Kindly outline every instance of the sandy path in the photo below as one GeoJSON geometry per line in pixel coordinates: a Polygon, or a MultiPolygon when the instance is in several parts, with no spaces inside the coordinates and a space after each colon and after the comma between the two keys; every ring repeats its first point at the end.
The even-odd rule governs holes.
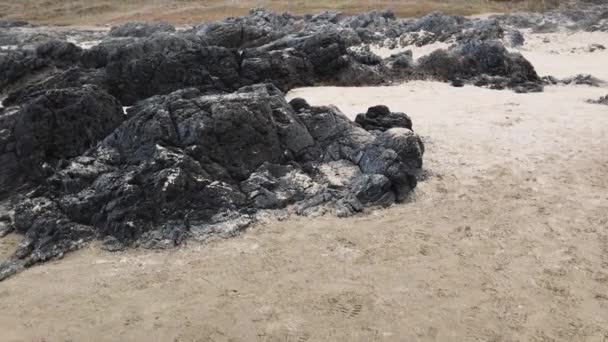
{"type": "Polygon", "coordinates": [[[313,220],[302,218],[257,227],[236,238],[164,252],[136,251],[114,254],[91,248],[71,254],[63,260],[36,267],[0,283],[0,328],[2,341],[434,341],[607,341],[608,333],[608,107],[583,102],[607,93],[607,88],[549,87],[541,94],[520,94],[469,87],[453,88],[441,83],[415,82],[400,86],[373,88],[318,88],[297,90],[290,96],[304,96],[314,104],[335,104],[351,116],[379,102],[412,115],[416,130],[426,138],[425,164],[436,176],[418,186],[416,201],[364,216],[346,219],[325,218],[313,220]]]}

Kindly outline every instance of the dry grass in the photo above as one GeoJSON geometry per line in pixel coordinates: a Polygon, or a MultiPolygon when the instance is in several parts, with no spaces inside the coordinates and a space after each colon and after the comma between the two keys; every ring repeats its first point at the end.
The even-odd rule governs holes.
{"type": "Polygon", "coordinates": [[[400,17],[418,16],[437,10],[450,14],[468,15],[481,13],[515,11],[519,10],[538,11],[554,5],[561,0],[430,0],[426,1],[406,0],[336,0],[332,1],[322,0],[18,0],[0,0],[0,17],[26,20],[39,23],[70,25],[84,25],[110,24],[136,20],[163,20],[178,24],[190,23],[246,14],[251,7],[265,7],[279,12],[286,11],[298,14],[318,12],[324,10],[335,10],[347,13],[355,13],[376,9],[391,9],[400,17]]]}

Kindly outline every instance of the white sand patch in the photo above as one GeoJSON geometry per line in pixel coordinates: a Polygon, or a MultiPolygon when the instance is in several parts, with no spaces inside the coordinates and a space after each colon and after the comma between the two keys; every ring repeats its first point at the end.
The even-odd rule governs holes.
{"type": "Polygon", "coordinates": [[[76,43],[76,45],[86,50],[96,46],[100,44],[103,41],[99,40],[95,40],[93,41],[87,41],[76,43]]]}
{"type": "Polygon", "coordinates": [[[554,76],[560,78],[571,76],[578,74],[589,74],[608,82],[608,32],[579,32],[567,34],[563,33],[536,34],[525,32],[525,43],[523,47],[511,50],[520,52],[533,64],[537,72],[542,76],[554,76]],[[593,52],[589,52],[587,48],[593,44],[600,44],[606,47],[606,50],[597,50],[593,52]]]}
{"type": "Polygon", "coordinates": [[[99,45],[102,41],[102,40],[81,41],[80,41],[75,37],[68,37],[66,40],[71,43],[75,44],[83,49],[87,50],[95,46],[99,45]]]}
{"type": "Polygon", "coordinates": [[[390,49],[386,47],[381,47],[377,45],[370,45],[370,50],[375,54],[382,58],[386,58],[391,56],[391,55],[406,51],[411,50],[413,55],[414,60],[429,54],[434,51],[440,49],[447,49],[451,44],[443,42],[437,42],[422,46],[410,45],[402,47],[398,47],[394,49],[390,49]]]}

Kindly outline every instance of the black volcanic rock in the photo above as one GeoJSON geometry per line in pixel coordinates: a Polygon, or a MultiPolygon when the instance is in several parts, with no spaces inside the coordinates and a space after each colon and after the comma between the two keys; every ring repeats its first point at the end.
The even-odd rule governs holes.
{"type": "Polygon", "coordinates": [[[79,93],[72,89],[53,91],[33,100],[19,116],[30,118],[37,117],[42,103],[52,97],[55,101],[44,105],[67,115],[77,108],[82,112],[96,114],[71,123],[28,120],[31,134],[19,134],[24,137],[37,136],[37,142],[53,149],[37,148],[30,138],[27,144],[18,142],[15,154],[22,163],[32,166],[61,159],[68,162],[53,164],[45,183],[16,204],[14,228],[26,237],[11,259],[0,267],[0,274],[9,275],[29,265],[63,255],[94,238],[102,239],[109,249],[115,250],[134,244],[152,248],[164,248],[176,245],[188,237],[203,240],[213,235],[230,236],[254,222],[258,210],[294,208],[296,213],[312,216],[330,210],[341,216],[352,215],[367,206],[385,206],[405,198],[415,186],[417,174],[422,166],[423,145],[417,135],[407,128],[391,128],[384,132],[368,132],[349,120],[336,107],[310,107],[301,99],[288,104],[279,90],[271,85],[254,85],[226,95],[204,95],[197,89],[187,89],[141,101],[130,110],[128,119],[112,131],[120,121],[117,102],[97,88],[95,93],[108,100],[89,99],[94,87],[87,87],[79,93]],[[38,131],[43,123],[45,127],[71,128],[70,141],[65,141],[63,131],[38,131]],[[19,151],[26,147],[35,153],[25,159],[19,151]],[[98,144],[92,144],[100,135],[108,135],[98,144]],[[72,105],[64,105],[73,93],[79,96],[70,100],[72,105]]]}
{"type": "Polygon", "coordinates": [[[388,107],[381,105],[378,106],[370,107],[366,114],[357,114],[355,121],[368,131],[378,130],[385,131],[391,128],[398,127],[406,128],[412,130],[412,122],[409,116],[404,113],[395,112],[391,112],[388,107]]]}

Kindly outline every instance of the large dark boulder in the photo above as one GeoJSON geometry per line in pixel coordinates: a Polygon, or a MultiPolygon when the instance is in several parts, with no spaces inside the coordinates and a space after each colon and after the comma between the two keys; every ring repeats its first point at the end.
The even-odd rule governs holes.
{"type": "MultiPolygon", "coordinates": [[[[88,85],[76,98],[69,98],[75,89],[58,90],[45,93],[55,101],[40,97],[28,104],[26,112],[12,115],[27,117],[29,133],[19,135],[36,137],[14,143],[14,157],[28,165],[51,164],[40,171],[49,172],[45,183],[18,203],[15,210],[14,228],[26,237],[9,262],[0,266],[0,278],[32,264],[53,258],[77,248],[90,239],[99,238],[109,250],[117,250],[135,243],[148,248],[164,248],[176,245],[188,237],[203,240],[213,235],[230,236],[252,223],[260,210],[281,210],[292,205],[295,212],[304,215],[317,215],[328,211],[340,216],[353,215],[368,206],[385,206],[405,198],[415,185],[415,178],[422,164],[423,145],[416,134],[405,128],[392,128],[382,133],[378,131],[368,132],[351,121],[335,107],[312,107],[300,99],[288,104],[279,90],[272,85],[257,85],[242,88],[231,94],[205,95],[193,87],[142,101],[129,110],[129,118],[114,130],[101,119],[105,117],[99,107],[97,120],[79,121],[74,117],[67,123],[61,118],[68,117],[71,108],[87,109],[88,89],[103,95],[103,91],[88,85]],[[51,122],[43,108],[65,114],[51,122]],[[68,127],[73,131],[67,142],[57,126],[68,127]],[[101,135],[108,135],[96,145],[91,137],[101,135]],[[22,152],[29,148],[32,158],[24,158],[22,152]],[[54,129],[41,132],[41,125],[54,129]],[[99,127],[92,133],[90,126],[99,127]],[[57,163],[62,158],[70,162],[57,163]]],[[[113,103],[117,112],[120,108],[114,100],[107,100],[113,103]]]]}
{"type": "Polygon", "coordinates": [[[508,52],[504,46],[497,42],[483,42],[474,41],[454,46],[447,50],[441,49],[419,59],[417,73],[446,81],[456,79],[474,81],[486,76],[493,77],[499,80],[501,89],[506,87],[536,90],[542,90],[542,82],[531,63],[524,58],[521,54],[508,52]]]}
{"type": "Polygon", "coordinates": [[[108,91],[115,96],[125,105],[131,105],[137,101],[158,94],[166,94],[185,87],[196,87],[203,91],[234,91],[240,86],[239,65],[236,54],[231,50],[220,47],[200,47],[200,48],[174,52],[155,51],[133,59],[120,59],[112,61],[106,67],[106,72],[108,91]]]}
{"type": "Polygon", "coordinates": [[[367,130],[376,130],[385,131],[390,128],[399,127],[410,129],[412,129],[412,122],[409,116],[404,113],[396,112],[391,112],[389,108],[383,105],[377,105],[379,106],[370,107],[366,113],[357,115],[355,121],[367,130]]]}
{"type": "Polygon", "coordinates": [[[24,182],[39,182],[64,161],[78,156],[114,130],[123,120],[124,116],[122,108],[118,101],[100,89],[93,86],[86,86],[82,88],[69,88],[42,92],[33,97],[19,108],[7,108],[0,115],[0,129],[2,137],[0,141],[0,159],[11,162],[2,164],[0,182],[3,192],[7,191],[24,182]]]}

